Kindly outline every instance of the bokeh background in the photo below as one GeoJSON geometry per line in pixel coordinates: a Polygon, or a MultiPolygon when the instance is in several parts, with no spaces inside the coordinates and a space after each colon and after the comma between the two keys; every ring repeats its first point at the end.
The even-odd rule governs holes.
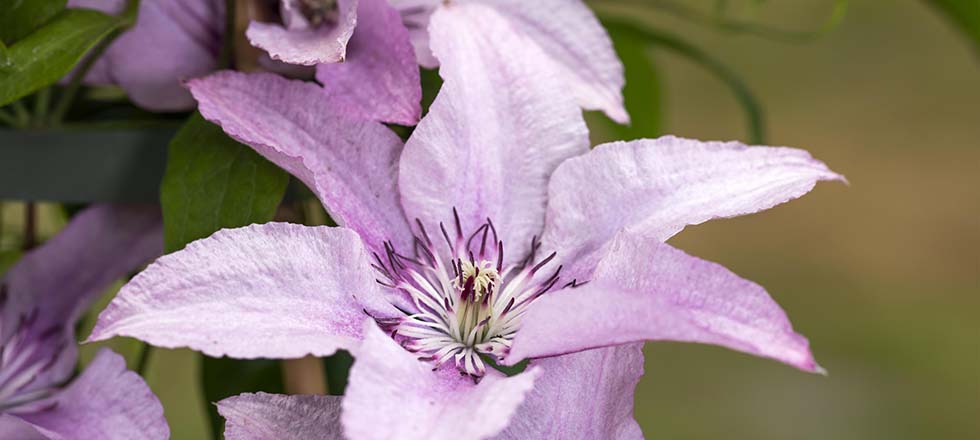
{"type": "MultiPolygon", "coordinates": [[[[765,108],[768,144],[804,147],[849,178],[851,185],[821,184],[805,198],[760,214],[688,228],[671,242],[695,255],[724,264],[742,276],[762,284],[788,312],[797,330],[808,336],[828,376],[808,375],[776,363],[712,347],[682,344],[647,343],[646,374],[637,388],[635,414],[648,438],[683,439],[980,439],[980,98],[980,52],[926,2],[911,0],[869,1],[852,1],[841,23],[826,35],[801,44],[721,31],[660,12],[636,15],[640,22],[678,35],[738,72],[765,108]]],[[[655,48],[648,53],[655,67],[664,132],[703,139],[747,139],[745,114],[727,87],[688,58],[655,48]]],[[[149,362],[148,381],[164,402],[175,439],[202,438],[208,431],[196,380],[198,357],[187,351],[156,350],[149,362]]],[[[755,2],[730,12],[738,18],[786,29],[817,29],[833,11],[832,0],[795,0],[782,2],[755,2]]],[[[22,204],[3,203],[1,249],[16,247],[23,217],[22,204]]],[[[41,205],[39,235],[50,236],[64,223],[64,213],[54,205],[41,205]]],[[[110,343],[136,363],[139,344],[123,340],[110,343]]],[[[702,0],[689,3],[710,9],[715,1],[702,0]]],[[[84,355],[90,357],[96,347],[85,346],[84,355]]],[[[597,128],[596,139],[611,136],[597,128]]]]}

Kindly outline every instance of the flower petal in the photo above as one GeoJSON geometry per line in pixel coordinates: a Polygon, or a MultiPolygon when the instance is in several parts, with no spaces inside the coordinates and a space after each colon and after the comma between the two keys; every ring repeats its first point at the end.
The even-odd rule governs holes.
{"type": "Polygon", "coordinates": [[[431,364],[421,362],[378,328],[370,319],[365,324],[363,344],[354,351],[355,359],[342,405],[342,420],[345,434],[352,440],[399,438],[403,440],[482,439],[498,433],[505,427],[541,372],[537,367],[512,377],[489,373],[476,385],[472,379],[460,375],[456,368],[446,368],[432,372],[431,364]]]}
{"type": "Polygon", "coordinates": [[[398,12],[383,0],[360,0],[358,12],[358,25],[348,47],[348,57],[344,63],[319,64],[316,69],[316,77],[335,105],[349,109],[348,114],[354,117],[404,125],[415,125],[421,116],[421,92],[420,74],[408,33],[398,12]]]}
{"type": "MultiPolygon", "coordinates": [[[[629,123],[629,116],[625,110],[622,92],[625,83],[624,68],[614,50],[610,37],[590,9],[580,0],[459,0],[446,9],[474,3],[494,7],[513,27],[492,29],[484,37],[497,38],[505,33],[518,32],[526,39],[526,44],[538,45],[542,54],[555,64],[564,84],[581,107],[603,111],[612,119],[621,123],[629,123]]],[[[446,36],[429,36],[428,22],[432,13],[443,0],[390,0],[393,5],[401,11],[412,38],[420,64],[428,68],[435,68],[440,61],[430,55],[431,40],[437,40],[446,36]]],[[[455,30],[468,33],[473,31],[458,28],[455,30]]],[[[456,38],[463,34],[450,36],[456,38]]]]}
{"type": "Polygon", "coordinates": [[[821,372],[810,351],[808,340],[794,331],[785,313],[761,286],[741,278],[720,265],[696,258],[659,241],[622,233],[612,242],[596,270],[593,281],[583,286],[550,293],[538,299],[524,317],[523,326],[516,336],[507,363],[514,363],[524,358],[547,356],[630,342],[649,340],[664,340],[713,344],[759,356],[771,358],[810,372],[821,372]]]}
{"type": "Polygon", "coordinates": [[[102,349],[81,375],[64,389],[54,396],[31,405],[38,409],[34,412],[21,413],[16,415],[35,426],[38,430],[52,438],[63,439],[97,439],[114,440],[145,439],[149,440],[169,438],[169,429],[160,402],[140,376],[126,369],[125,360],[120,356],[107,349],[102,349]]]}
{"type": "Polygon", "coordinates": [[[431,15],[445,0],[388,0],[388,2],[400,12],[404,24],[408,30],[419,65],[429,69],[433,69],[439,67],[439,62],[432,53],[430,46],[430,40],[428,27],[431,15]]]}
{"type": "Polygon", "coordinates": [[[208,238],[191,243],[183,250],[162,257],[122,288],[118,295],[100,315],[89,341],[103,340],[116,336],[129,336],[166,348],[189,347],[215,357],[225,355],[238,358],[297,358],[310,354],[327,357],[338,349],[355,347],[361,336],[361,324],[366,308],[375,315],[390,316],[397,312],[386,302],[370,268],[371,261],[357,234],[344,228],[314,227],[281,223],[270,223],[220,231],[208,238]]]}
{"type": "MultiPolygon", "coordinates": [[[[746,146],[737,142],[706,142],[666,136],[657,139],[610,143],[596,147],[590,154],[567,161],[553,175],[549,188],[548,222],[543,241],[547,247],[555,248],[566,261],[594,261],[595,253],[619,231],[625,229],[663,242],[686,226],[721,217],[731,217],[761,211],[801,196],[811,190],[818,180],[844,180],[803,150],[783,147],[746,146]]],[[[587,279],[589,270],[579,270],[576,275],[587,279]]]]}
{"type": "Polygon", "coordinates": [[[298,29],[289,29],[277,24],[257,22],[251,22],[246,31],[246,35],[252,45],[267,51],[273,59],[292,64],[311,65],[344,61],[346,54],[346,46],[354,31],[357,21],[358,0],[337,0],[338,10],[337,24],[322,24],[314,28],[298,29]]]}
{"type": "Polygon", "coordinates": [[[243,394],[225,399],[217,403],[218,411],[226,420],[224,436],[225,440],[295,440],[318,439],[339,439],[343,437],[340,421],[340,396],[304,395],[279,395],[259,392],[243,394]]]}
{"type": "Polygon", "coordinates": [[[643,343],[634,343],[549,358],[532,360],[531,365],[541,368],[542,373],[535,381],[534,389],[530,392],[505,431],[495,438],[503,440],[584,438],[582,439],[643,439],[642,431],[633,416],[634,390],[644,371],[642,348],[643,343]]]}
{"type": "MultiPolygon", "coordinates": [[[[201,76],[217,69],[224,28],[224,0],[150,0],[141,2],[137,23],[132,29],[122,34],[96,63],[86,77],[87,83],[112,83],[120,85],[137,105],[155,111],[177,111],[193,108],[194,102],[191,96],[180,84],[181,80],[201,76]]],[[[115,0],[71,0],[68,6],[92,8],[111,13],[119,13],[127,2],[115,0]]]]}
{"type": "Polygon", "coordinates": [[[383,240],[389,240],[410,249],[411,232],[398,202],[397,181],[397,160],[401,151],[401,140],[388,128],[377,122],[355,120],[342,116],[347,109],[334,106],[316,85],[299,81],[290,81],[273,74],[244,74],[236,72],[223,72],[187,83],[200,105],[200,111],[205,118],[220,125],[232,137],[248,145],[301,180],[318,196],[332,216],[339,224],[355,230],[372,249],[382,249],[383,240]]]}
{"type": "Polygon", "coordinates": [[[17,352],[6,352],[8,357],[31,352],[33,361],[23,368],[47,364],[31,382],[18,390],[22,393],[45,388],[63,381],[72,373],[76,362],[75,322],[88,305],[114,281],[126,275],[162,253],[163,244],[161,215],[158,207],[131,205],[96,205],[81,212],[58,234],[20,259],[6,274],[2,282],[5,299],[1,299],[3,335],[10,335],[19,329],[24,333],[18,335],[18,344],[8,344],[8,349],[18,346],[17,352]]]}
{"type": "Polygon", "coordinates": [[[613,47],[610,37],[590,9],[580,0],[475,0],[492,6],[514,24],[514,29],[526,35],[541,48],[543,53],[558,65],[565,84],[581,106],[587,109],[603,110],[611,119],[620,123],[628,123],[630,119],[625,109],[622,91],[625,83],[624,68],[613,47]]]}
{"type": "Polygon", "coordinates": [[[401,159],[400,182],[403,204],[409,217],[418,217],[438,232],[438,222],[450,219],[453,207],[458,208],[464,228],[480,225],[490,216],[508,248],[510,260],[522,259],[529,247],[532,236],[540,234],[543,224],[548,178],[560,162],[588,151],[587,130],[579,110],[570,100],[538,48],[511,30],[511,25],[491,8],[476,4],[455,4],[434,13],[432,21],[433,49],[443,64],[440,71],[445,81],[428,114],[420,123],[407,144],[401,159]]]}

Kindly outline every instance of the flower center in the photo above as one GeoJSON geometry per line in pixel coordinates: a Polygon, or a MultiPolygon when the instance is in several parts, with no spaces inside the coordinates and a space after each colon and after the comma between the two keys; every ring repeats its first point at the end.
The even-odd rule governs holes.
{"type": "Polygon", "coordinates": [[[387,279],[378,282],[401,293],[414,307],[414,311],[404,310],[404,316],[393,318],[376,318],[377,322],[408,350],[418,354],[421,360],[434,362],[434,370],[451,361],[463,374],[478,378],[486,373],[486,359],[495,361],[503,359],[509,351],[513,339],[530,304],[553,287],[559,279],[560,266],[546,278],[541,271],[555,258],[554,253],[533,264],[539,244],[532,239],[531,250],[523,261],[504,265],[504,248],[490,219],[465,238],[458,216],[454,210],[456,232],[452,239],[444,226],[439,224],[445,245],[434,246],[420,221],[416,222],[421,235],[414,239],[415,257],[408,257],[398,253],[390,243],[385,243],[386,258],[377,255],[374,267],[387,279]]]}
{"type": "Polygon", "coordinates": [[[478,301],[488,294],[488,293],[498,281],[499,275],[492,262],[485,260],[477,262],[466,260],[461,261],[462,276],[458,278],[455,284],[457,288],[461,290],[465,289],[465,280],[473,279],[473,289],[474,301],[478,301]],[[461,284],[460,280],[463,280],[461,284]]]}
{"type": "Polygon", "coordinates": [[[311,27],[316,27],[323,23],[333,24],[337,22],[338,6],[335,0],[298,0],[298,6],[301,13],[307,20],[311,27]]]}

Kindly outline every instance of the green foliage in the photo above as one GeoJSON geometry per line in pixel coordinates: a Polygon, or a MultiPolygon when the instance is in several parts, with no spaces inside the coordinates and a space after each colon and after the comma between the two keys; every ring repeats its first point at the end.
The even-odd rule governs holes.
{"type": "Polygon", "coordinates": [[[959,28],[970,40],[973,44],[975,49],[980,53],[980,1],[974,0],[926,0],[929,4],[943,12],[946,16],[956,24],[959,28]]]}
{"type": "MultiPolygon", "coordinates": [[[[241,360],[226,358],[216,358],[202,357],[201,376],[205,400],[210,403],[214,403],[228,397],[248,392],[283,393],[281,366],[278,360],[259,359],[255,360],[241,360]]],[[[216,438],[223,432],[223,419],[217,412],[216,406],[209,405],[208,413],[211,426],[216,438]]]]}
{"type": "Polygon", "coordinates": [[[6,0],[0,4],[0,41],[8,45],[28,35],[36,29],[47,22],[64,9],[68,0],[6,0]]]}
{"type": "Polygon", "coordinates": [[[0,107],[55,82],[66,75],[82,58],[87,52],[112,33],[129,25],[134,21],[136,10],[131,5],[122,16],[114,16],[91,10],[77,9],[65,9],[45,25],[7,48],[5,68],[0,69],[0,107]]]}
{"type": "MultiPolygon", "coordinates": [[[[167,253],[179,250],[191,241],[208,236],[220,229],[238,227],[271,221],[285,192],[289,178],[286,173],[247,147],[231,139],[217,126],[203,119],[200,114],[194,113],[171,141],[166,171],[161,187],[161,201],[164,219],[165,245],[167,253]]],[[[281,392],[281,370],[277,361],[265,360],[241,360],[203,357],[201,364],[204,396],[207,402],[215,402],[230,396],[251,391],[281,392]]],[[[212,405],[208,411],[214,433],[222,432],[222,419],[212,405]]]]}
{"type": "Polygon", "coordinates": [[[343,395],[345,391],[348,381],[349,373],[354,361],[353,357],[347,350],[339,350],[333,355],[323,359],[323,363],[329,389],[329,394],[334,395],[343,395]]]}
{"type": "Polygon", "coordinates": [[[530,362],[527,358],[512,366],[508,366],[500,364],[493,357],[481,354],[480,356],[486,364],[488,366],[504,374],[509,377],[512,377],[524,372],[528,366],[530,362]]]}
{"type": "Polygon", "coordinates": [[[249,148],[231,139],[218,127],[194,113],[170,143],[167,167],[161,187],[161,202],[163,209],[166,252],[172,252],[181,249],[191,241],[209,236],[219,229],[238,227],[271,221],[283,196],[288,182],[288,175],[249,148]]]}

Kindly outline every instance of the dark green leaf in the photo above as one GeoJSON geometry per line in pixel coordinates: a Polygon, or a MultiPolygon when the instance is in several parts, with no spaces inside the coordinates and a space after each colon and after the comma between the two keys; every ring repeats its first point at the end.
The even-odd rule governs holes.
{"type": "Polygon", "coordinates": [[[127,25],[130,19],[126,17],[116,17],[92,10],[66,9],[46,25],[7,48],[8,68],[0,70],[0,107],[57,81],[70,71],[86,53],[100,41],[114,31],[127,25]]]}
{"type": "Polygon", "coordinates": [[[36,29],[46,23],[65,8],[67,0],[4,0],[0,5],[0,41],[8,45],[28,35],[36,29]]]}
{"type": "Polygon", "coordinates": [[[957,25],[960,29],[970,40],[973,43],[976,50],[980,51],[980,1],[976,0],[927,0],[927,2],[944,13],[951,21],[957,25]]]}
{"type": "Polygon", "coordinates": [[[644,36],[627,27],[609,22],[606,27],[612,39],[617,53],[625,66],[626,85],[624,91],[626,108],[632,120],[629,125],[616,124],[603,115],[598,114],[590,115],[589,121],[591,125],[600,125],[601,129],[592,131],[594,134],[593,145],[615,140],[629,140],[641,138],[654,138],[662,133],[663,114],[662,83],[649,55],[650,44],[644,36]],[[613,136],[602,136],[605,132],[613,136]]]}
{"type": "Polygon", "coordinates": [[[423,114],[427,114],[430,107],[442,86],[443,81],[439,73],[438,69],[421,69],[420,75],[422,90],[422,99],[421,103],[423,114]]]}
{"type": "Polygon", "coordinates": [[[529,363],[528,359],[523,360],[512,366],[509,366],[498,364],[494,358],[482,354],[481,357],[487,365],[504,374],[509,377],[519,374],[525,371],[529,363]]]}
{"type": "Polygon", "coordinates": [[[339,350],[333,355],[323,359],[324,369],[327,377],[327,381],[330,395],[343,395],[347,385],[350,369],[353,364],[353,357],[347,350],[339,350]]]}
{"type": "Polygon", "coordinates": [[[191,241],[209,236],[219,229],[238,227],[271,221],[283,196],[289,179],[286,173],[247,147],[231,139],[218,127],[194,113],[170,143],[168,162],[161,188],[166,252],[172,252],[182,248],[191,241]]]}
{"type": "MultiPolygon", "coordinates": [[[[194,113],[170,143],[168,162],[161,188],[161,203],[163,208],[166,251],[171,252],[181,249],[191,241],[208,236],[220,229],[238,227],[271,220],[288,184],[288,175],[249,148],[231,139],[218,127],[194,113]]],[[[271,360],[241,360],[204,357],[201,364],[204,395],[207,401],[214,402],[236,394],[255,391],[282,392],[280,362],[271,360]]],[[[208,411],[215,434],[222,432],[222,419],[212,405],[208,411]]]]}
{"type": "MultiPolygon", "coordinates": [[[[280,361],[263,359],[255,360],[242,360],[226,358],[213,358],[202,356],[201,369],[202,388],[207,402],[214,403],[231,396],[248,392],[254,392],[283,393],[280,361]]],[[[223,430],[223,418],[217,413],[216,406],[208,405],[208,414],[215,438],[219,438],[223,430]]]]}

